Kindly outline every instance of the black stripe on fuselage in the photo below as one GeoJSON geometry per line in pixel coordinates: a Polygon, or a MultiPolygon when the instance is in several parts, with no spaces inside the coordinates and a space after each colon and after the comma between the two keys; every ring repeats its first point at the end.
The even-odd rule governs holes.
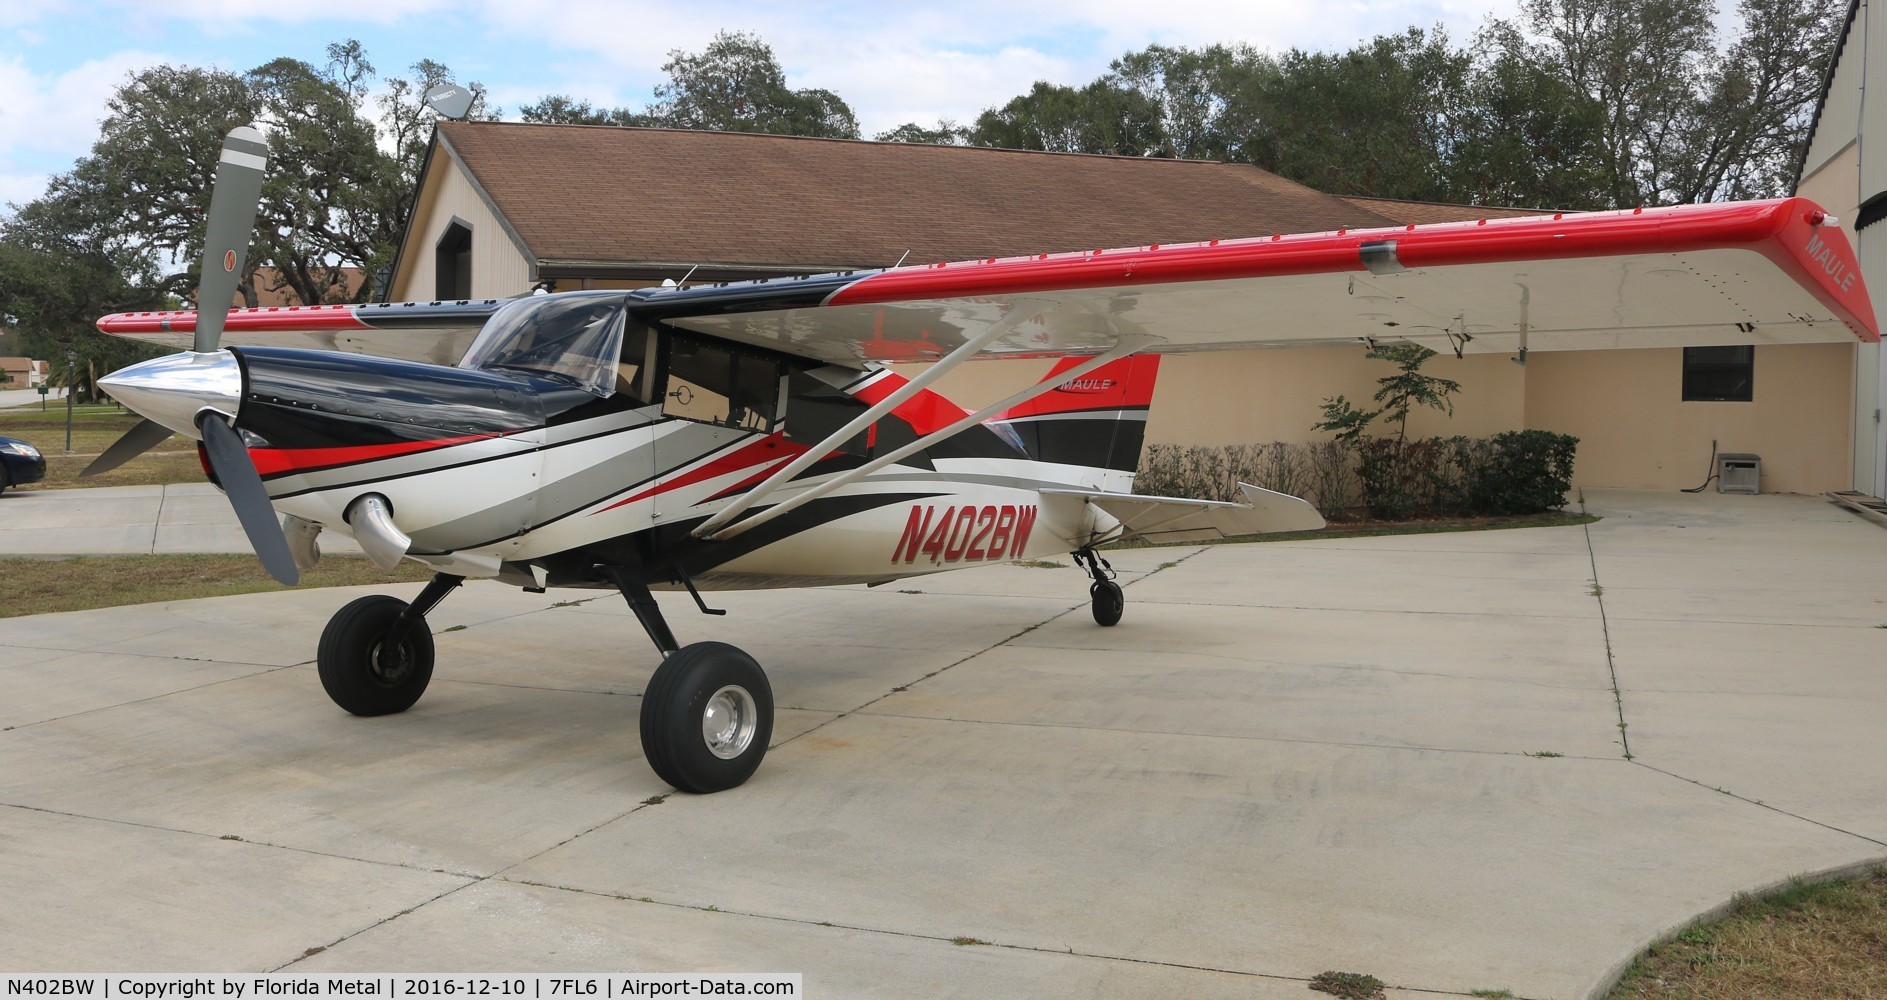
{"type": "Polygon", "coordinates": [[[846,495],[821,498],[724,542],[694,538],[691,533],[706,517],[674,522],[591,543],[538,559],[552,572],[552,583],[591,580],[590,568],[597,564],[641,566],[647,580],[679,582],[681,570],[694,577],[800,533],[860,513],[897,504],[912,503],[947,495],[943,491],[846,495]]]}
{"type": "Polygon", "coordinates": [[[648,288],[629,293],[629,312],[632,318],[645,322],[659,322],[674,318],[731,314],[817,307],[841,289],[883,270],[843,272],[671,288],[648,288]]]}

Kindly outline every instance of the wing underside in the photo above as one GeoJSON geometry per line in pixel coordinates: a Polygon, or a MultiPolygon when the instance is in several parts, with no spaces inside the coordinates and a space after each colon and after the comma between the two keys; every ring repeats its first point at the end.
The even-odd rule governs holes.
{"type": "MultiPolygon", "coordinates": [[[[1101,353],[1130,336],[1167,352],[1321,344],[1414,342],[1460,353],[1879,340],[1874,312],[1844,233],[1811,201],[1794,199],[1534,217],[1021,257],[625,293],[632,317],[837,365],[937,360],[999,324],[1005,329],[976,349],[983,356],[1059,356],[1101,353]]],[[[232,311],[227,326],[232,343],[327,348],[452,364],[503,300],[232,311]]],[[[187,347],[194,313],[141,313],[106,317],[98,325],[109,333],[187,347]]]]}
{"type": "MultiPolygon", "coordinates": [[[[456,364],[487,320],[507,299],[357,304],[231,310],[224,326],[227,341],[238,345],[336,350],[446,365],[456,364]]],[[[192,311],[116,313],[98,320],[98,328],[107,334],[179,350],[191,349],[198,315],[192,311]]]]}
{"type": "Polygon", "coordinates": [[[934,360],[1020,308],[1030,317],[981,351],[987,355],[1066,355],[1102,351],[1126,335],[1151,335],[1158,353],[1293,345],[1411,341],[1462,353],[1878,340],[1874,314],[1845,235],[1814,204],[1802,198],[1775,201],[1567,215],[989,260],[898,269],[809,285],[796,304],[784,288],[761,309],[736,306],[734,296],[754,299],[755,283],[638,294],[642,307],[683,328],[839,364],[934,360]]]}

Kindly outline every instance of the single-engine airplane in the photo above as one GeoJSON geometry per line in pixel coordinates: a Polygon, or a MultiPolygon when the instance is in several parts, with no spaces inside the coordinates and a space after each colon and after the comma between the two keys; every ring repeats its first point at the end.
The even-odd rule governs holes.
{"type": "MultiPolygon", "coordinates": [[[[1874,313],[1843,232],[1811,201],[1788,199],[1100,250],[688,287],[548,293],[503,300],[121,314],[99,320],[102,331],[191,349],[115,372],[100,384],[145,418],[87,471],[110,469],[176,432],[199,440],[206,470],[227,494],[264,566],[287,585],[317,560],[320,532],[350,535],[383,570],[413,559],[436,574],[413,602],[366,596],[339,609],[318,641],[318,676],[332,700],[355,715],[397,714],[417,702],[432,675],[435,651],[425,618],[465,578],[490,578],[536,592],[552,587],[617,589],[663,656],[641,704],[641,741],[660,778],[685,791],[716,792],[745,782],[767,751],[774,715],[768,678],[750,655],[722,642],[679,643],[651,590],[686,589],[705,613],[701,590],[867,583],[1069,552],[1089,575],[1093,618],[1103,626],[1120,621],[1124,599],[1099,548],[1133,537],[1188,540],[1322,526],[1307,502],[1246,484],[1241,503],[1135,495],[1132,486],[1161,353],[1295,344],[1413,341],[1464,352],[1545,350],[1824,341],[1833,333],[1878,341],[1874,313]],[[966,359],[1003,356],[1060,359],[1040,383],[972,413],[927,388],[966,359]],[[886,363],[933,362],[908,379],[886,363]],[[219,347],[225,328],[247,346],[219,347]]],[[[231,302],[252,226],[267,151],[261,135],[245,126],[227,138],[215,182],[199,301],[231,302]]]]}

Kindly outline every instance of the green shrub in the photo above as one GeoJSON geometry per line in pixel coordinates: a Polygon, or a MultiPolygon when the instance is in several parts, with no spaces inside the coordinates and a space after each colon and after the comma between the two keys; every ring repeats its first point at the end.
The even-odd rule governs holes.
{"type": "Polygon", "coordinates": [[[1493,514],[1527,514],[1562,508],[1566,503],[1571,481],[1577,437],[1536,430],[1503,432],[1492,439],[1492,453],[1471,494],[1473,505],[1481,512],[1493,514]]]}
{"type": "Polygon", "coordinates": [[[1357,437],[1351,440],[1214,447],[1148,445],[1134,487],[1141,494],[1238,500],[1237,483],[1245,482],[1307,498],[1329,517],[1360,507],[1382,520],[1538,513],[1562,507],[1567,503],[1577,437],[1542,431],[1515,431],[1477,440],[1461,436],[1407,440],[1357,437]]]}

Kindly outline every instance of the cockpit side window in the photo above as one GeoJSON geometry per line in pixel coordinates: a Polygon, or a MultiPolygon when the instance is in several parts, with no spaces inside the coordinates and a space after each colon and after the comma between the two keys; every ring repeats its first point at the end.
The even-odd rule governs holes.
{"type": "Polygon", "coordinates": [[[632,320],[626,324],[615,372],[614,389],[616,395],[632,400],[638,405],[646,405],[652,393],[652,386],[647,383],[651,374],[648,359],[654,348],[655,334],[647,325],[632,320]]]}
{"type": "Polygon", "coordinates": [[[621,294],[570,293],[522,298],[507,304],[492,316],[462,360],[459,367],[493,371],[511,371],[563,380],[606,398],[616,392],[619,357],[623,347],[625,321],[624,298],[621,294]]]}
{"type": "Polygon", "coordinates": [[[782,370],[781,363],[756,355],[732,350],[717,343],[683,336],[670,337],[663,400],[663,414],[761,432],[771,431],[779,418],[782,370]]]}

